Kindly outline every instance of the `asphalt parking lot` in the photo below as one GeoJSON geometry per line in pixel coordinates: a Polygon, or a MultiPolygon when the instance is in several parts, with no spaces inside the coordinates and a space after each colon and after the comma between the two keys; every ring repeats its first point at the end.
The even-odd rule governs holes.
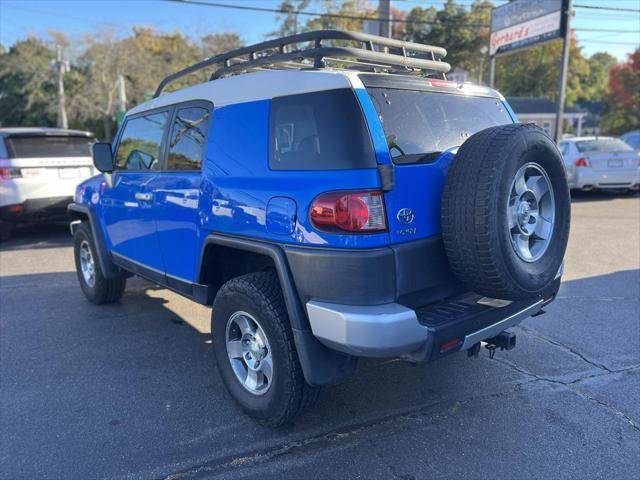
{"type": "Polygon", "coordinates": [[[529,319],[517,329],[518,347],[510,352],[498,352],[493,360],[484,351],[478,360],[459,354],[432,365],[415,367],[399,361],[362,361],[354,377],[325,389],[316,407],[294,424],[279,430],[264,429],[243,415],[225,392],[215,368],[209,337],[209,310],[140,280],[132,280],[121,304],[99,307],[87,303],[78,286],[73,265],[71,239],[65,226],[31,227],[18,233],[14,239],[0,245],[0,477],[5,479],[174,478],[399,478],[508,478],[638,478],[640,467],[640,198],[592,194],[574,198],[572,226],[563,287],[546,315],[529,319]]]}

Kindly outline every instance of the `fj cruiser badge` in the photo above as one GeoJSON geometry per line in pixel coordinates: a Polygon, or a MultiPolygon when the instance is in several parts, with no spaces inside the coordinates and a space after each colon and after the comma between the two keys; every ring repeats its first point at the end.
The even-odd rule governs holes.
{"type": "Polygon", "coordinates": [[[407,225],[412,223],[414,219],[414,214],[411,209],[407,208],[401,208],[397,213],[397,219],[399,222],[407,225]]]}

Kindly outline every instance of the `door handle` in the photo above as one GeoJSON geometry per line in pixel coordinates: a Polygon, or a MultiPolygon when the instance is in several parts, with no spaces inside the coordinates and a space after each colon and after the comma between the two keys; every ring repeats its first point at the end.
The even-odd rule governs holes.
{"type": "Polygon", "coordinates": [[[136,200],[143,202],[151,202],[153,199],[153,194],[151,193],[143,193],[139,192],[134,194],[134,196],[136,200]]]}

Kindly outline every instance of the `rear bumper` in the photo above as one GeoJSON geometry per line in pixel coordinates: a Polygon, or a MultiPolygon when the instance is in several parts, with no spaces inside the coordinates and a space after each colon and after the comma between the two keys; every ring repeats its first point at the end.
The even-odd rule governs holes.
{"type": "Polygon", "coordinates": [[[496,301],[471,293],[464,293],[415,310],[395,303],[371,306],[342,305],[316,301],[307,301],[306,308],[313,334],[327,347],[352,355],[362,357],[403,357],[411,361],[422,362],[432,361],[456,351],[469,349],[479,342],[494,337],[506,329],[520,323],[525,319],[540,312],[543,306],[553,300],[559,288],[560,280],[559,275],[542,296],[533,299],[511,302],[496,301]]]}
{"type": "Polygon", "coordinates": [[[638,188],[640,185],[640,170],[636,168],[631,170],[617,170],[598,171],[588,167],[586,168],[576,168],[573,176],[570,180],[570,188],[575,189],[588,189],[592,188],[597,189],[618,189],[638,188]]]}
{"type": "Polygon", "coordinates": [[[325,345],[336,350],[356,356],[373,357],[384,357],[395,356],[415,351],[428,339],[428,328],[420,324],[415,311],[396,303],[371,306],[361,306],[341,305],[315,301],[309,301],[306,306],[313,334],[325,345]]]}
{"type": "Polygon", "coordinates": [[[69,196],[61,196],[63,197],[42,198],[25,200],[24,202],[7,205],[0,207],[0,220],[6,222],[17,222],[37,220],[47,220],[66,217],[67,207],[73,201],[73,197],[69,196]]]}

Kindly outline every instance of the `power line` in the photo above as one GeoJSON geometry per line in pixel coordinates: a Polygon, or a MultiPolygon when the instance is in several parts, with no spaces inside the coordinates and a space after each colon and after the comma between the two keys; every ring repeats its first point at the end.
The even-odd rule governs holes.
{"type": "MultiPolygon", "coordinates": [[[[237,5],[199,0],[162,0],[167,2],[198,5],[211,7],[265,12],[272,13],[297,15],[332,18],[338,19],[359,20],[365,21],[370,20],[378,20],[374,17],[361,16],[335,13],[323,13],[298,10],[290,10],[278,8],[273,8],[241,5],[237,5]]],[[[451,22],[447,22],[440,20],[428,21],[430,20],[413,20],[392,18],[390,21],[393,23],[437,25],[450,24],[457,26],[473,28],[490,28],[489,24],[451,22]]],[[[596,31],[614,33],[640,33],[640,30],[613,30],[591,29],[573,29],[576,31],[596,31]]]]}
{"type": "Polygon", "coordinates": [[[606,41],[592,40],[586,39],[584,40],[580,40],[580,43],[590,43],[607,44],[618,45],[635,46],[639,46],[640,44],[640,43],[636,42],[626,42],[610,41],[606,41]]]}
{"type": "Polygon", "coordinates": [[[577,28],[572,30],[575,30],[573,31],[590,32],[597,32],[618,33],[640,33],[640,30],[625,30],[613,29],[581,28],[577,28]]]}
{"type": "MultiPolygon", "coordinates": [[[[375,15],[371,17],[334,13],[329,12],[325,13],[312,12],[299,10],[291,10],[276,8],[272,8],[242,5],[233,5],[221,3],[198,0],[164,0],[162,1],[183,4],[191,4],[219,8],[223,8],[250,11],[257,11],[273,13],[309,16],[331,18],[357,20],[365,21],[370,20],[379,20],[375,15]]],[[[416,24],[427,24],[436,25],[449,24],[473,28],[489,28],[488,24],[467,23],[436,21],[422,21],[392,18],[390,21],[393,23],[416,24]]]]}
{"type": "Polygon", "coordinates": [[[640,13],[640,9],[636,9],[617,7],[605,7],[593,5],[585,5],[575,4],[574,7],[579,8],[599,10],[614,11],[625,12],[640,13]]]}

